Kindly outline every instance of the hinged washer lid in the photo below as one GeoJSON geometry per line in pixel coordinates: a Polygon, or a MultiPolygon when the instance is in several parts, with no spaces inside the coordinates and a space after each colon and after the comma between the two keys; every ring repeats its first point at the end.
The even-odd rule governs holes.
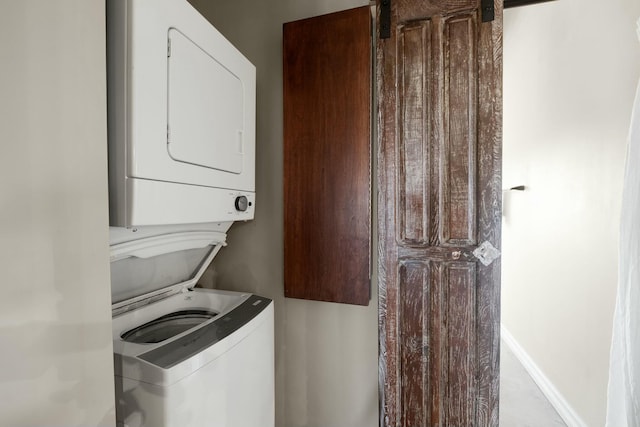
{"type": "Polygon", "coordinates": [[[147,235],[137,239],[114,243],[110,246],[112,305],[112,311],[114,315],[194,287],[221,247],[226,245],[226,233],[212,230],[199,230],[197,231],[181,231],[164,234],[147,235]]]}

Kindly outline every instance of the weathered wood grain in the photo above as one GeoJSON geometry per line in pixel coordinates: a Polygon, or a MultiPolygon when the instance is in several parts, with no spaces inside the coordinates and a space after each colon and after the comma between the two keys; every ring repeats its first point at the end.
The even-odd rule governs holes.
{"type": "Polygon", "coordinates": [[[431,199],[430,200],[428,188],[431,182],[430,168],[433,157],[429,144],[429,119],[431,115],[429,102],[430,94],[427,77],[431,70],[429,42],[428,37],[432,34],[427,21],[422,25],[405,26],[399,30],[398,39],[399,62],[398,67],[399,77],[398,81],[400,121],[401,130],[397,146],[399,204],[398,202],[399,240],[408,245],[428,245],[429,241],[431,199]],[[417,122],[425,123],[425,126],[411,126],[417,122]]]}
{"type": "Polygon", "coordinates": [[[478,7],[478,0],[393,0],[393,3],[397,3],[395,12],[398,23],[422,19],[435,16],[442,16],[465,10],[470,10],[478,7]]]}
{"type": "MultiPolygon", "coordinates": [[[[497,248],[501,248],[502,190],[502,54],[503,18],[502,1],[495,1],[495,20],[493,25],[480,25],[478,45],[478,89],[479,93],[478,116],[478,221],[478,243],[488,241],[497,248]]],[[[477,426],[499,426],[498,410],[499,404],[500,287],[501,258],[497,258],[488,268],[479,263],[477,284],[478,290],[478,401],[477,426]]]]}
{"type": "Polygon", "coordinates": [[[450,426],[498,426],[499,322],[500,259],[485,267],[474,257],[473,250],[485,240],[500,248],[501,196],[501,127],[502,7],[498,0],[495,22],[480,23],[478,1],[446,1],[399,0],[392,2],[391,38],[377,41],[378,128],[379,132],[378,181],[380,383],[382,407],[380,425],[389,427],[450,426]]]}
{"type": "Polygon", "coordinates": [[[454,245],[468,245],[475,244],[476,199],[475,194],[477,127],[476,115],[477,105],[477,59],[476,39],[477,29],[475,13],[456,14],[453,18],[444,19],[441,35],[445,54],[441,72],[444,76],[443,100],[444,128],[444,145],[442,187],[443,202],[442,225],[442,243],[454,245]]]}
{"type": "Polygon", "coordinates": [[[405,262],[400,262],[398,274],[398,281],[404,285],[401,290],[399,313],[400,325],[400,335],[401,379],[402,425],[411,426],[427,425],[430,419],[429,414],[422,410],[426,406],[424,390],[428,390],[430,385],[428,376],[430,369],[428,333],[430,320],[429,266],[427,262],[409,260],[405,262]]]}

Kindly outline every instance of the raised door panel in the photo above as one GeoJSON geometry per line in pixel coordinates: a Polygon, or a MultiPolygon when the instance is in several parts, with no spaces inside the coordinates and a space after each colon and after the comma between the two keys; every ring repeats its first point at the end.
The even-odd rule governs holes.
{"type": "Polygon", "coordinates": [[[476,264],[472,262],[438,262],[414,259],[399,262],[398,281],[401,285],[399,293],[398,322],[399,326],[400,392],[400,417],[402,426],[436,426],[472,425],[475,418],[477,356],[476,351],[477,322],[475,308],[477,304],[476,288],[472,285],[476,282],[476,264]]]}
{"type": "Polygon", "coordinates": [[[371,198],[370,193],[371,153],[370,149],[371,95],[371,15],[369,6],[284,24],[284,267],[285,297],[367,305],[370,298],[370,246],[371,198]]]}

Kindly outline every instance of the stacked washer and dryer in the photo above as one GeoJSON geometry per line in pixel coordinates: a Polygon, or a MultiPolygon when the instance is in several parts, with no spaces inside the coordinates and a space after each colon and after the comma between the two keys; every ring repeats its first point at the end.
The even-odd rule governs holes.
{"type": "Polygon", "coordinates": [[[253,219],[255,207],[255,67],[185,0],[107,0],[107,53],[111,272],[116,400],[116,415],[119,427],[274,427],[274,373],[273,302],[254,294],[193,288],[226,241],[226,233],[233,222],[253,219]]]}

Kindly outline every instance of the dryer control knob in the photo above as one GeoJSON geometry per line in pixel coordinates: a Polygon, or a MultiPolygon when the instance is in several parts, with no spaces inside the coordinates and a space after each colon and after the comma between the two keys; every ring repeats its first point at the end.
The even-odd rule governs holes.
{"type": "Polygon", "coordinates": [[[246,196],[238,196],[235,200],[235,207],[237,211],[243,212],[247,210],[248,206],[248,200],[246,196]]]}

